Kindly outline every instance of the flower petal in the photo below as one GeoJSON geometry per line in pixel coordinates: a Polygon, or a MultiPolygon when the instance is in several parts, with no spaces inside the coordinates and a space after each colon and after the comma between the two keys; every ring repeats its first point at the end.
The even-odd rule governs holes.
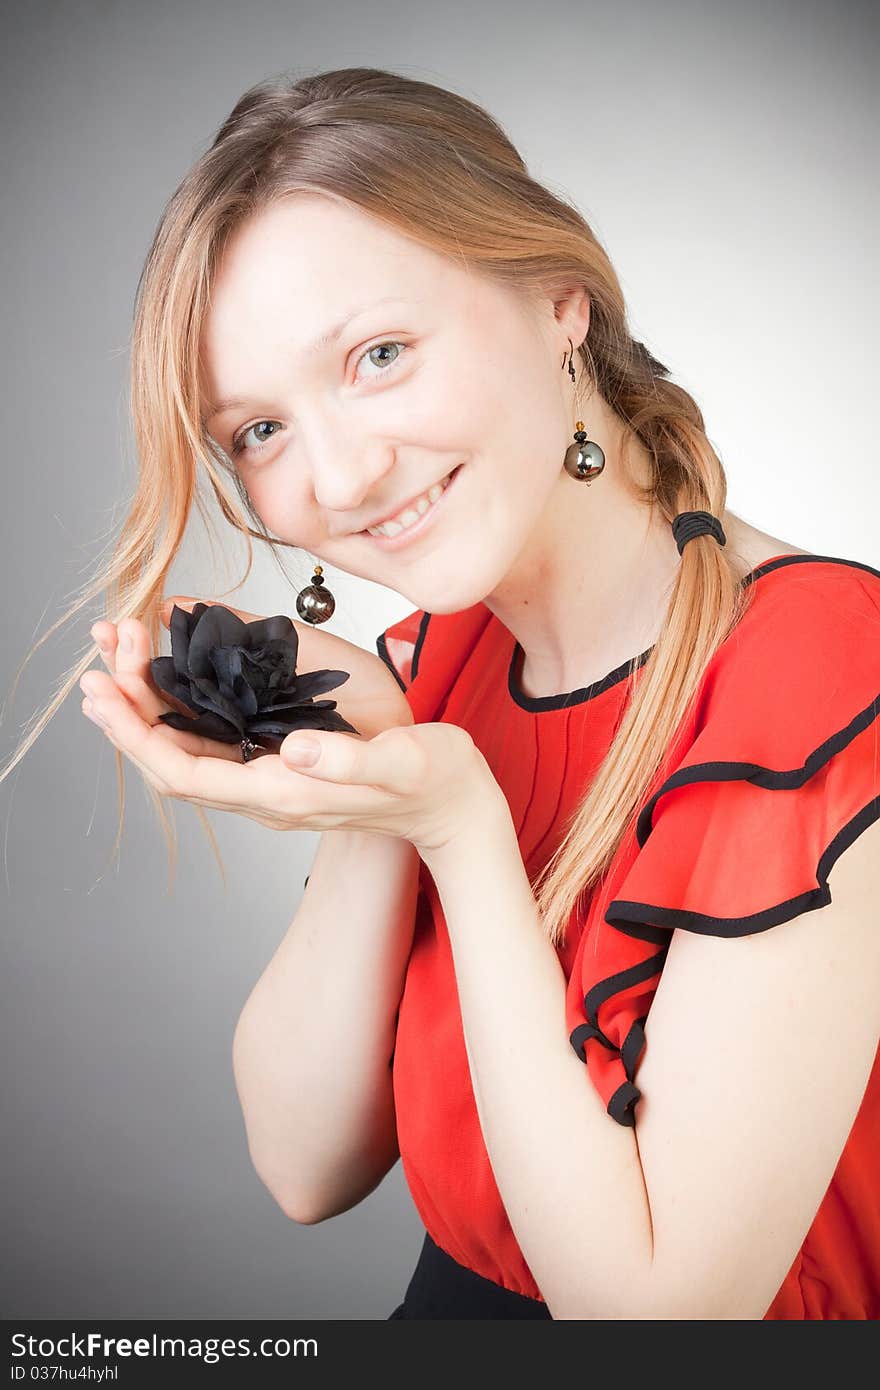
{"type": "Polygon", "coordinates": [[[215,604],[207,608],[196,624],[191,634],[187,660],[188,671],[191,677],[210,678],[214,669],[212,658],[214,648],[248,646],[247,625],[235,614],[221,605],[215,604]]]}
{"type": "Polygon", "coordinates": [[[172,658],[177,675],[182,680],[187,679],[188,675],[187,658],[191,628],[194,618],[189,611],[175,604],[172,609],[169,624],[172,652],[172,658]]]}
{"type": "Polygon", "coordinates": [[[237,701],[226,699],[221,693],[213,679],[191,675],[191,685],[194,698],[203,708],[215,712],[244,733],[246,721],[244,714],[237,701]]]}
{"type": "Polygon", "coordinates": [[[295,716],[288,719],[269,719],[259,718],[249,723],[248,733],[281,738],[298,729],[319,729],[329,731],[340,731],[358,733],[358,730],[333,709],[327,709],[311,706],[297,711],[295,716]]]}
{"type": "Polygon", "coordinates": [[[204,736],[224,743],[235,743],[240,741],[241,735],[237,728],[231,727],[229,723],[213,712],[207,711],[192,719],[175,711],[169,711],[158,716],[160,721],[175,729],[204,736]]]}
{"type": "Polygon", "coordinates": [[[280,638],[273,638],[260,643],[254,642],[246,653],[250,660],[261,667],[271,671],[277,669],[287,675],[295,674],[295,663],[298,645],[280,638]]]}
{"type": "Polygon", "coordinates": [[[323,669],[310,672],[302,673],[297,678],[297,692],[300,698],[304,700],[340,686],[350,679],[350,673],[340,670],[323,669]]]}
{"type": "Polygon", "coordinates": [[[243,659],[247,654],[239,647],[226,647],[216,649],[212,652],[213,664],[216,673],[219,693],[223,700],[235,703],[240,709],[245,718],[249,718],[256,714],[260,706],[257,692],[253,687],[243,669],[243,659]]]}
{"type": "Polygon", "coordinates": [[[252,650],[276,641],[288,644],[292,647],[294,664],[298,653],[299,635],[294,624],[288,616],[284,614],[252,621],[248,625],[249,645],[252,650]]]}
{"type": "Polygon", "coordinates": [[[161,656],[152,659],[150,663],[151,674],[154,682],[161,691],[193,709],[197,711],[199,707],[192,698],[190,684],[188,679],[179,679],[173,656],[161,656]]]}

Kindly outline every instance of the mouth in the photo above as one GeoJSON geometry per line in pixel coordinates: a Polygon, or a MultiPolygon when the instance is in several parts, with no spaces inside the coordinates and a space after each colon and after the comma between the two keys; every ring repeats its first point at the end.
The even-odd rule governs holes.
{"type": "Polygon", "coordinates": [[[464,465],[460,463],[446,478],[440,480],[441,492],[425,509],[418,517],[407,525],[397,524],[401,527],[393,535],[381,534],[368,530],[356,533],[385,550],[399,550],[410,542],[423,535],[432,523],[438,510],[442,508],[445,498],[454,485],[456,480],[464,465]]]}

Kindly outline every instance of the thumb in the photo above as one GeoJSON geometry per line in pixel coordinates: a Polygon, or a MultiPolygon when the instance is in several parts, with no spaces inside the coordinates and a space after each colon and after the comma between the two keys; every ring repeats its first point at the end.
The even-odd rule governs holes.
{"type": "Polygon", "coordinates": [[[360,736],[341,731],[311,730],[299,729],[286,736],[279,748],[280,757],[286,765],[298,771],[312,773],[331,782],[348,783],[381,781],[381,763],[385,760],[370,756],[376,740],[365,740],[360,736]]]}

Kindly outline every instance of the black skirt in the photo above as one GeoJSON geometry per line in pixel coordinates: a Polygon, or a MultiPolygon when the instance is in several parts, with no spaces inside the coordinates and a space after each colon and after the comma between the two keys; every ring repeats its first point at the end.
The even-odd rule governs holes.
{"type": "Polygon", "coordinates": [[[506,1289],[461,1265],[438,1246],[426,1231],[421,1253],[402,1302],[386,1319],[553,1319],[544,1302],[506,1289]]]}

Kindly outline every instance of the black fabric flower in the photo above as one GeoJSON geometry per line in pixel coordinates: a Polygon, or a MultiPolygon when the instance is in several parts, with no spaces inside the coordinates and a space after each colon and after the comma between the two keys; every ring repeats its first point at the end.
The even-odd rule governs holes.
{"type": "Polygon", "coordinates": [[[327,668],[297,675],[298,634],[292,620],[282,615],[246,622],[222,605],[197,602],[190,612],[174,604],[170,619],[172,655],[153,658],[149,664],[156,687],[195,712],[192,718],[173,710],[158,718],[169,726],[227,743],[240,743],[245,762],[259,751],[274,751],[254,741],[255,737],[278,745],[291,732],[299,728],[359,732],[336,711],[336,700],[317,700],[313,697],[344,683],[351,673],[327,668]]]}

